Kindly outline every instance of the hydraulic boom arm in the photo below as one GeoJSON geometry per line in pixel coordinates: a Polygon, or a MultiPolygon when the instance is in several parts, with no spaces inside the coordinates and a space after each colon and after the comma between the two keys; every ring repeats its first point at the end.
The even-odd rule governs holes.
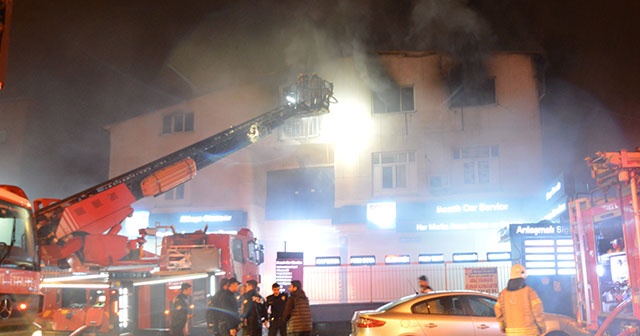
{"type": "Polygon", "coordinates": [[[35,200],[38,240],[42,257],[45,262],[57,262],[59,266],[67,266],[68,258],[72,257],[82,263],[104,266],[135,262],[132,251],[136,245],[144,242],[143,237],[133,241],[127,241],[126,237],[118,236],[122,221],[133,212],[130,204],[144,197],[161,194],[193,178],[197,171],[251,144],[268,135],[290,118],[326,114],[329,110],[329,106],[333,99],[333,85],[315,75],[300,75],[296,83],[287,89],[285,93],[288,104],[280,107],[179,150],[62,200],[35,200]],[[130,247],[119,249],[114,247],[122,245],[130,247]]]}

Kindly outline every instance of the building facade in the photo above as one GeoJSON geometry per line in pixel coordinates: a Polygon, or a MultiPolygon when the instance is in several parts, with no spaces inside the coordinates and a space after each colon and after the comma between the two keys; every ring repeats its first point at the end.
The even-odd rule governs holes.
{"type": "MultiPolygon", "coordinates": [[[[210,231],[233,231],[245,226],[251,227],[264,245],[266,261],[262,271],[265,284],[275,280],[275,260],[277,251],[303,252],[305,264],[314,264],[317,257],[340,257],[341,264],[348,264],[362,256],[375,257],[376,263],[417,262],[423,258],[451,261],[455,256],[474,254],[482,261],[488,252],[508,252],[511,246],[500,241],[500,232],[510,223],[534,222],[540,220],[539,199],[546,186],[542,179],[542,135],[538,102],[542,86],[537,55],[522,53],[493,53],[485,69],[487,76],[468,82],[447,57],[438,53],[415,52],[379,53],[376,60],[378,79],[364,74],[361,66],[351,58],[339,59],[317,68],[316,72],[333,83],[336,102],[327,116],[289,120],[276,134],[230,155],[198,173],[197,177],[184,185],[157,197],[140,201],[134,207],[145,214],[139,223],[127,225],[128,234],[136,235],[138,226],[173,225],[179,230],[190,231],[208,225],[210,231]]],[[[283,104],[279,92],[285,83],[263,81],[216,92],[107,127],[111,135],[110,176],[115,176],[283,104]]]]}

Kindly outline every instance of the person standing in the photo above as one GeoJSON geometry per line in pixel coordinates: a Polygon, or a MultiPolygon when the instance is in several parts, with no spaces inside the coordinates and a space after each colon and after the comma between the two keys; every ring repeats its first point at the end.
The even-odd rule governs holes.
{"type": "Polygon", "coordinates": [[[546,327],[544,320],[544,311],[542,302],[536,292],[530,287],[526,285],[526,269],[520,264],[514,264],[511,269],[509,281],[506,288],[501,291],[499,295],[498,301],[494,308],[497,319],[500,324],[501,331],[506,333],[509,336],[536,336],[544,334],[546,327]]]}
{"type": "Polygon", "coordinates": [[[265,309],[269,311],[269,329],[268,336],[278,336],[278,332],[280,336],[286,336],[287,332],[287,323],[283,319],[283,315],[288,297],[286,293],[280,293],[280,285],[277,283],[273,283],[272,288],[273,294],[267,297],[265,303],[265,309]]]}
{"type": "Polygon", "coordinates": [[[227,290],[221,293],[218,310],[220,318],[217,327],[217,331],[220,336],[235,336],[237,332],[240,320],[239,318],[237,302],[235,296],[235,295],[238,290],[238,286],[239,282],[234,278],[229,278],[228,283],[227,290]]]}
{"type": "Polygon", "coordinates": [[[425,276],[427,275],[422,275],[418,278],[419,282],[419,285],[420,289],[419,293],[421,294],[424,293],[428,293],[433,291],[433,289],[429,286],[429,282],[427,277],[425,276]]]}
{"type": "Polygon", "coordinates": [[[170,331],[172,336],[183,336],[185,327],[188,320],[191,316],[190,303],[191,285],[187,283],[183,283],[181,286],[180,293],[173,299],[171,309],[171,320],[170,331]]]}
{"type": "Polygon", "coordinates": [[[206,315],[207,324],[209,331],[213,333],[213,335],[219,335],[217,328],[218,323],[221,319],[220,306],[220,301],[225,291],[227,291],[229,280],[223,277],[220,281],[218,291],[210,298],[206,315]]]}
{"type": "Polygon", "coordinates": [[[257,284],[256,280],[248,280],[245,285],[246,291],[241,300],[241,312],[242,336],[262,336],[262,323],[266,316],[263,298],[257,293],[257,284]]]}
{"type": "Polygon", "coordinates": [[[287,301],[283,315],[283,319],[289,324],[287,326],[288,336],[310,336],[312,329],[312,320],[309,303],[309,300],[302,288],[301,282],[294,279],[289,287],[290,296],[287,301]]]}

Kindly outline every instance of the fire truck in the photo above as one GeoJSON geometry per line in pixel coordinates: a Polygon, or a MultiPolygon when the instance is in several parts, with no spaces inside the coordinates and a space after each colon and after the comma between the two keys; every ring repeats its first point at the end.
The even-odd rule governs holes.
{"type": "Polygon", "coordinates": [[[578,305],[577,320],[597,335],[640,335],[640,214],[638,196],[638,185],[640,174],[640,151],[628,151],[624,150],[617,152],[599,152],[586,160],[597,183],[598,188],[568,203],[576,261],[577,301],[578,305]]]}
{"type": "MultiPolygon", "coordinates": [[[[206,324],[207,298],[212,295],[220,278],[233,276],[246,281],[251,279],[259,280],[259,266],[263,261],[262,249],[249,229],[244,228],[235,234],[207,233],[205,229],[187,233],[178,233],[171,227],[173,234],[163,237],[161,254],[156,268],[148,272],[141,268],[107,272],[88,272],[82,273],[47,270],[41,287],[45,297],[43,313],[39,321],[48,334],[79,334],[83,333],[109,335],[131,333],[138,335],[148,334],[153,335],[166,333],[170,322],[171,301],[179,292],[182,283],[189,283],[192,287],[193,316],[188,327],[206,324]]],[[[153,233],[157,228],[146,229],[153,233]]]]}
{"type": "Polygon", "coordinates": [[[41,322],[46,333],[60,332],[73,335],[85,333],[110,335],[127,334],[161,333],[168,328],[170,302],[179,291],[181,284],[186,282],[192,284],[195,313],[191,324],[204,322],[207,295],[215,291],[217,278],[234,276],[240,280],[259,279],[259,265],[263,259],[262,249],[250,229],[242,229],[235,234],[206,233],[207,228],[189,233],[173,233],[163,237],[161,255],[155,255],[142,249],[147,236],[157,234],[160,228],[141,229],[139,238],[131,239],[118,234],[125,219],[133,213],[132,204],[139,199],[164,193],[195,177],[197,171],[265,137],[289,118],[315,116],[328,113],[330,103],[334,101],[332,84],[315,75],[299,75],[295,83],[285,89],[286,104],[254,118],[64,199],[39,199],[35,201],[35,227],[28,225],[31,234],[35,230],[41,262],[47,270],[54,267],[65,271],[50,271],[45,277],[41,286],[45,297],[41,322]]]}
{"type": "Polygon", "coordinates": [[[37,335],[41,332],[34,322],[35,315],[42,310],[43,297],[40,291],[40,269],[39,260],[36,250],[36,240],[33,222],[32,207],[25,194],[19,187],[0,185],[0,243],[0,315],[0,334],[23,335],[37,335]]]}

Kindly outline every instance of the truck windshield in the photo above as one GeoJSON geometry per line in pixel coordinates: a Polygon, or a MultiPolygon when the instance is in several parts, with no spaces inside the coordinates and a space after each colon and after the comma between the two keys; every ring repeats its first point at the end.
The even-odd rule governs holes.
{"type": "Polygon", "coordinates": [[[16,268],[28,270],[35,270],[37,266],[35,255],[35,239],[29,210],[0,200],[0,267],[9,268],[16,268]]]}

